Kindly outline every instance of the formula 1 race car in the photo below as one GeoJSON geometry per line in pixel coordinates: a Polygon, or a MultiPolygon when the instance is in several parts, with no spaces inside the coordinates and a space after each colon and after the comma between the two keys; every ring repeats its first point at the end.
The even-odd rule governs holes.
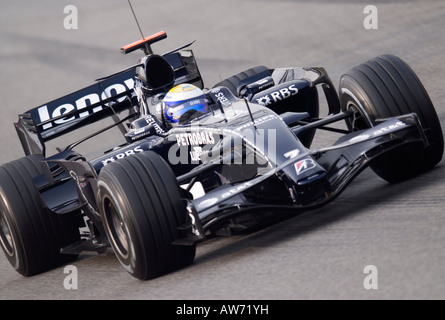
{"type": "MultiPolygon", "coordinates": [[[[338,92],[325,70],[320,67],[300,67],[270,68],[257,66],[226,79],[206,90],[189,44],[161,55],[152,53],[151,45],[167,36],[163,31],[121,48],[123,54],[142,49],[145,53],[137,64],[115,74],[99,79],[92,85],[21,114],[15,126],[26,156],[0,166],[0,237],[2,249],[12,266],[22,275],[31,276],[72,261],[81,253],[105,254],[112,249],[126,271],[138,279],[150,279],[193,263],[197,243],[214,236],[231,234],[259,223],[267,215],[289,210],[298,213],[325,205],[337,197],[361,171],[368,167],[390,183],[406,180],[430,169],[441,161],[444,144],[441,126],[429,96],[413,70],[398,57],[391,55],[379,56],[351,69],[341,77],[338,92]],[[112,128],[120,128],[123,142],[88,159],[77,151],[77,146],[112,128]],[[49,155],[46,149],[47,142],[73,131],[106,119],[113,122],[49,155]],[[320,130],[327,130],[339,136],[334,144],[312,149],[314,136],[320,130]],[[169,97],[180,87],[183,91],[199,89],[202,95],[184,99],[174,105],[169,103],[169,97]],[[326,96],[328,115],[319,117],[319,90],[326,96]]],[[[104,149],[100,140],[95,149],[104,149]]]]}

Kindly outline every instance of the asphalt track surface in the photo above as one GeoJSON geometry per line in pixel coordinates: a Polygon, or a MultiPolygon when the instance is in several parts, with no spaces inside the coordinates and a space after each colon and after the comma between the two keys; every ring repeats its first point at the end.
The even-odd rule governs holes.
{"type": "MultiPolygon", "coordinates": [[[[368,170],[364,171],[336,201],[323,208],[290,218],[249,234],[213,240],[199,245],[195,261],[191,266],[153,280],[142,282],[130,276],[120,265],[114,255],[82,257],[73,263],[78,269],[78,289],[70,290],[64,289],[64,267],[26,279],[11,269],[4,255],[0,253],[0,299],[265,299],[445,299],[445,183],[445,167],[442,161],[434,170],[402,184],[390,185],[368,170]],[[378,273],[378,289],[364,289],[366,265],[376,266],[378,273]]],[[[132,0],[145,36],[161,30],[166,30],[169,38],[153,46],[155,52],[162,53],[193,40],[197,40],[193,47],[206,86],[210,87],[218,81],[255,65],[279,66],[324,66],[335,83],[351,67],[383,53],[397,54],[411,65],[422,81],[434,103],[443,127],[445,123],[445,56],[445,1],[373,1],[378,10],[378,30],[367,30],[363,23],[367,15],[363,11],[368,1],[293,1],[229,0],[211,1],[132,0]]],[[[124,56],[119,51],[119,47],[141,38],[127,2],[122,0],[79,1],[21,1],[2,2],[0,13],[0,111],[0,164],[24,156],[12,124],[19,113],[90,84],[97,78],[113,73],[135,63],[140,53],[124,56]],[[69,4],[78,8],[78,30],[65,30],[63,22],[67,15],[62,10],[69,4]]],[[[331,134],[321,133],[315,144],[330,144],[334,138],[331,134]]]]}

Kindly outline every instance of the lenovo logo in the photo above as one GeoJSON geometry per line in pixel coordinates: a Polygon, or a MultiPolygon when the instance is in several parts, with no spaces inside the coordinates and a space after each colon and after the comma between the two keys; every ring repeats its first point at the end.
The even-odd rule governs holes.
{"type": "MultiPolygon", "coordinates": [[[[80,118],[86,117],[103,109],[109,103],[105,103],[94,108],[90,109],[88,107],[129,90],[133,89],[134,81],[132,78],[125,80],[122,83],[116,83],[108,86],[102,91],[94,92],[81,96],[76,99],[74,94],[69,95],[64,98],[55,101],[61,101],[65,100],[66,102],[59,105],[55,105],[50,103],[37,108],[37,113],[40,121],[38,123],[45,122],[76,110],[80,111],[85,109],[85,111],[81,112],[77,115],[58,119],[51,122],[45,123],[42,127],[43,130],[47,130],[55,125],[60,125],[74,120],[80,118]]],[[[119,97],[116,102],[122,102],[126,97],[119,97]]],[[[91,91],[95,90],[93,87],[91,91]]]]}

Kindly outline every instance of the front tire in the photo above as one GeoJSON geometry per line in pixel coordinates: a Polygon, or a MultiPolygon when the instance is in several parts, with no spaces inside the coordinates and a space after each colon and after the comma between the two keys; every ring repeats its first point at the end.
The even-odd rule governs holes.
{"type": "Polygon", "coordinates": [[[353,68],[341,77],[339,97],[342,111],[354,111],[353,120],[348,120],[347,125],[354,131],[365,129],[374,126],[378,120],[415,112],[419,118],[429,143],[426,149],[423,145],[409,146],[396,149],[384,155],[371,164],[371,168],[381,177],[391,183],[402,181],[413,177],[432,168],[441,161],[444,147],[443,135],[439,120],[431,100],[419,79],[412,69],[401,59],[392,55],[382,55],[353,68]]]}
{"type": "Polygon", "coordinates": [[[118,259],[122,265],[130,274],[139,279],[144,280],[151,279],[192,263],[195,257],[196,245],[185,246],[173,245],[172,242],[180,236],[177,228],[186,222],[187,213],[176,178],[168,164],[158,155],[152,152],[144,152],[112,163],[103,168],[99,174],[97,199],[100,211],[108,238],[118,259]]]}

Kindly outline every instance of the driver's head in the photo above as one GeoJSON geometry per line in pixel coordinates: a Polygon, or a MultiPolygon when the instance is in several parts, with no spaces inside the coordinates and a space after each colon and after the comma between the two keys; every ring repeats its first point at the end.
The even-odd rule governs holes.
{"type": "Polygon", "coordinates": [[[184,120],[195,118],[198,115],[206,114],[209,111],[208,100],[203,91],[197,87],[191,84],[181,84],[172,88],[165,96],[163,102],[163,110],[165,121],[173,126],[185,122],[184,120]]]}

